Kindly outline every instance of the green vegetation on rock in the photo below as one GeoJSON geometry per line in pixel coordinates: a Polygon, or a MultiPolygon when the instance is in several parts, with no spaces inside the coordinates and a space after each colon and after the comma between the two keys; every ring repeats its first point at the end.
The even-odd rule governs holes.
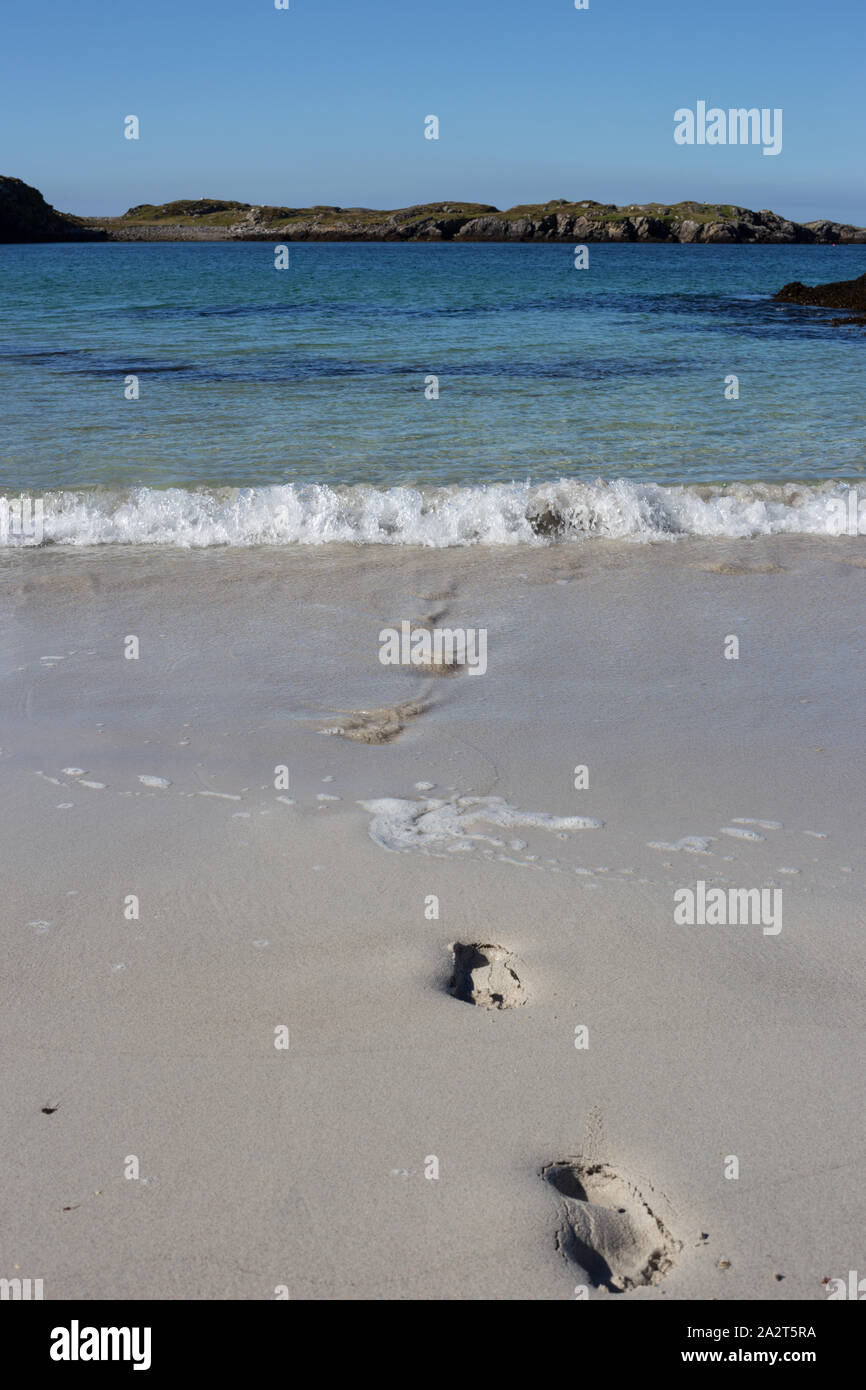
{"type": "Polygon", "coordinates": [[[387,211],[324,205],[303,208],[281,205],[254,205],[240,201],[205,198],[138,204],[114,218],[74,218],[50,209],[38,191],[14,178],[0,178],[0,241],[93,239],[126,240],[266,240],[532,242],[790,243],[819,244],[866,241],[866,230],[825,220],[800,225],[765,209],[757,212],[734,205],[687,202],[616,206],[588,199],[573,201],[559,198],[540,204],[521,204],[502,211],[488,204],[453,201],[428,203],[387,211]]]}

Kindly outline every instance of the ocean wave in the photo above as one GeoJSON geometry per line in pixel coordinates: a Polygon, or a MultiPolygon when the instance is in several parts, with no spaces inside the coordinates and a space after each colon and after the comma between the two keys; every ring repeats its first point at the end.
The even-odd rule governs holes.
{"type": "Polygon", "coordinates": [[[549,544],[576,538],[648,540],[686,536],[742,538],[776,534],[839,535],[850,529],[851,488],[842,484],[732,484],[721,486],[669,486],[625,480],[589,482],[563,478],[556,481],[425,488],[286,484],[247,488],[140,488],[125,490],[50,491],[23,499],[6,496],[0,546],[51,544],[82,546],[125,544],[188,547],[353,543],[361,545],[411,545],[440,548],[475,545],[549,544]]]}

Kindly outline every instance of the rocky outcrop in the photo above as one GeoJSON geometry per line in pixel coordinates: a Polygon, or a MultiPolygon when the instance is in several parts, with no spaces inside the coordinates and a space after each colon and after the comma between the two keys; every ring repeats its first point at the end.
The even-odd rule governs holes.
{"type": "Polygon", "coordinates": [[[0,175],[0,243],[19,243],[92,240],[106,240],[108,235],[102,228],[86,226],[80,219],[58,212],[46,203],[41,193],[18,178],[0,175]]]}
{"type": "Polygon", "coordinates": [[[800,305],[855,311],[853,317],[832,319],[831,323],[835,325],[866,325],[866,273],[858,278],[812,286],[808,286],[798,281],[786,285],[773,297],[778,301],[800,305]]]}
{"type": "Polygon", "coordinates": [[[721,206],[692,203],[622,207],[586,201],[578,203],[556,200],[550,204],[518,206],[503,212],[489,206],[434,204],[381,213],[366,209],[319,208],[307,210],[255,208],[229,230],[233,239],[272,238],[277,235],[286,240],[447,240],[465,242],[635,242],[733,244],[813,244],[832,241],[866,242],[866,230],[826,222],[808,228],[765,209],[758,212],[732,205],[721,206]]]}
{"type": "Polygon", "coordinates": [[[143,220],[155,217],[166,217],[181,220],[185,218],[202,218],[228,211],[251,211],[251,204],[232,201],[199,199],[197,200],[179,200],[163,205],[141,204],[129,209],[124,217],[134,220],[143,220]]]}
{"type": "Polygon", "coordinates": [[[774,296],[776,300],[804,305],[854,310],[862,312],[866,310],[866,273],[855,279],[828,283],[809,287],[798,281],[787,284],[774,296]]]}
{"type": "Polygon", "coordinates": [[[307,209],[252,207],[244,219],[229,229],[233,239],[273,239],[277,234],[287,240],[443,241],[456,239],[463,228],[475,215],[498,211],[488,205],[445,204],[415,206],[386,212],[369,209],[323,206],[307,209]]]}
{"type": "Polygon", "coordinates": [[[866,230],[845,224],[824,220],[816,220],[804,224],[807,229],[813,232],[820,242],[833,244],[844,243],[866,243],[866,230]]]}

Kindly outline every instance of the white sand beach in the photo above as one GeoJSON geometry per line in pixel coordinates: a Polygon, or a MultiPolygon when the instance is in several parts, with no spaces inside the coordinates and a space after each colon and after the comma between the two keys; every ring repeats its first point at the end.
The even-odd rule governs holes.
{"type": "Polygon", "coordinates": [[[827,1280],[861,1266],[864,1006],[863,558],[858,538],[775,537],[752,541],[598,542],[438,551],[347,547],[185,551],[48,547],[3,554],[1,796],[8,1003],[3,1016],[2,1269],[44,1279],[46,1299],[300,1299],[572,1299],[583,1286],[591,1299],[825,1299],[827,1280]],[[379,631],[404,621],[487,630],[487,671],[442,675],[379,663],[379,631]],[[453,943],[494,945],[513,955],[521,987],[515,1008],[474,1005],[449,993],[453,943]],[[675,892],[781,889],[780,931],[756,923],[681,925],[674,921],[675,892]]]}

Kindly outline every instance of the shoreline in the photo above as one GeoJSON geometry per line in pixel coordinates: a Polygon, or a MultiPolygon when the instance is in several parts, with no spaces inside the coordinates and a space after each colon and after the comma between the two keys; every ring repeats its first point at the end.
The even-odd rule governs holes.
{"type": "MultiPolygon", "coordinates": [[[[297,244],[374,245],[418,244],[465,245],[574,245],[576,234],[548,236],[519,235],[442,237],[433,234],[412,236],[353,234],[343,231],[297,234],[290,229],[279,226],[257,232],[230,233],[209,228],[192,228],[183,224],[149,226],[142,224],[124,224],[120,218],[80,218],[83,227],[105,234],[88,241],[86,237],[76,239],[78,244],[103,244],[123,242],[209,243],[284,242],[297,244]]],[[[805,239],[794,236],[762,239],[720,237],[706,240],[700,238],[584,236],[582,244],[590,245],[749,246],[848,247],[866,245],[866,231],[855,229],[858,235],[805,239]]],[[[54,242],[46,241],[0,242],[0,244],[62,244],[62,238],[54,242]]]]}
{"type": "MultiPolygon", "coordinates": [[[[329,232],[296,234],[290,229],[277,227],[259,232],[228,233],[206,228],[196,229],[179,224],[162,226],[125,225],[118,219],[81,218],[86,226],[106,233],[105,242],[266,242],[283,241],[300,244],[322,243],[387,245],[408,244],[477,245],[481,244],[522,245],[574,245],[575,235],[536,236],[462,236],[458,239],[433,235],[399,236],[356,234],[329,232]]],[[[866,241],[865,233],[860,236],[843,237],[839,240],[802,240],[796,237],[774,239],[720,238],[711,240],[643,237],[601,237],[589,235],[582,238],[585,245],[682,245],[765,246],[791,245],[824,247],[831,245],[842,247],[863,245],[866,241]]]]}
{"type": "Polygon", "coordinates": [[[45,547],[133,546],[188,549],[327,547],[335,545],[422,550],[504,549],[622,541],[640,544],[694,539],[753,540],[776,535],[810,535],[830,540],[866,534],[866,498],[862,498],[855,479],[801,483],[664,483],[568,477],[550,482],[406,485],[299,483],[209,486],[183,485],[29,489],[11,503],[0,537],[0,552],[45,547]]]}

